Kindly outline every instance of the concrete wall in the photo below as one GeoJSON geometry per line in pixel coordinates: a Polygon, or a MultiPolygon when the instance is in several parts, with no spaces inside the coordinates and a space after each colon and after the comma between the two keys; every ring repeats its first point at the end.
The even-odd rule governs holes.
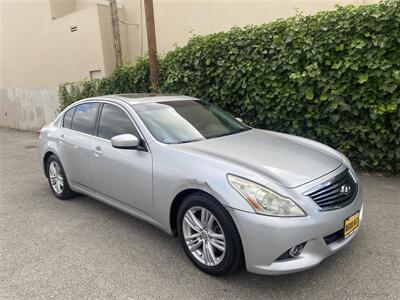
{"type": "Polygon", "coordinates": [[[49,6],[34,5],[27,2],[32,13],[26,14],[25,9],[20,9],[18,0],[3,6],[1,18],[1,28],[13,29],[18,26],[19,30],[2,30],[1,38],[2,44],[2,59],[0,88],[27,87],[42,87],[55,86],[64,81],[74,81],[89,77],[91,70],[101,70],[105,75],[105,66],[113,57],[103,56],[102,31],[99,23],[107,24],[107,19],[98,11],[103,11],[106,7],[91,6],[83,10],[78,11],[53,20],[51,19],[49,6]],[[18,10],[18,14],[8,14],[7,11],[13,11],[18,10]],[[72,25],[77,27],[77,32],[71,32],[72,25]]]}
{"type": "Polygon", "coordinates": [[[36,130],[41,128],[45,124],[53,120],[57,114],[58,107],[57,94],[57,87],[52,88],[16,88],[0,89],[0,127],[8,127],[26,130],[36,130]]]}
{"type": "MultiPolygon", "coordinates": [[[[53,2],[38,0],[34,1],[16,0],[10,1],[0,0],[1,7],[0,56],[1,67],[0,72],[0,126],[4,126],[22,129],[36,129],[42,127],[49,118],[54,115],[54,109],[58,104],[57,89],[59,84],[68,81],[75,81],[90,77],[90,71],[96,71],[96,76],[105,76],[112,72],[115,67],[115,58],[112,41],[112,29],[108,5],[92,5],[57,18],[52,14],[63,14],[73,6],[65,6],[64,0],[56,3],[62,6],[52,6],[53,2]],[[72,26],[76,26],[77,31],[71,32],[72,26]],[[27,116],[27,120],[22,119],[27,116]]],[[[122,49],[127,53],[125,42],[122,49]]]]}

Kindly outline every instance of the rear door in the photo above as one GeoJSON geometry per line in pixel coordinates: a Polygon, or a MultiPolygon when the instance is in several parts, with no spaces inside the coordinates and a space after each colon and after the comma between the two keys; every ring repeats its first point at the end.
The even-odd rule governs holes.
{"type": "Polygon", "coordinates": [[[72,174],[72,165],[74,160],[73,158],[75,154],[76,150],[75,151],[75,146],[71,138],[73,135],[71,129],[72,120],[76,107],[72,107],[72,108],[65,112],[63,118],[59,136],[58,135],[59,149],[59,159],[60,159],[67,177],[69,181],[72,174]]]}
{"type": "Polygon", "coordinates": [[[110,139],[114,136],[122,134],[132,134],[136,136],[144,142],[135,125],[132,118],[126,110],[121,106],[109,103],[104,103],[99,118],[96,138],[93,145],[92,162],[93,181],[96,192],[111,199],[116,200],[134,208],[147,215],[151,216],[153,212],[152,181],[152,157],[150,152],[146,148],[138,149],[119,149],[112,147],[110,139]]]}
{"type": "Polygon", "coordinates": [[[67,168],[68,180],[75,186],[92,189],[93,186],[90,169],[90,160],[92,156],[93,141],[100,104],[97,102],[88,102],[76,106],[71,123],[70,130],[64,132],[64,155],[65,163],[62,164],[67,168]]]}

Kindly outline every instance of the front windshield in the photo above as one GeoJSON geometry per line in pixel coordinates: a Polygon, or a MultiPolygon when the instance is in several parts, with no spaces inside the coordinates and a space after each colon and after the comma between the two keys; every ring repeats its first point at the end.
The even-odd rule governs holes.
{"type": "Polygon", "coordinates": [[[185,100],[181,101],[171,101],[154,103],[136,104],[132,106],[153,136],[162,143],[171,144],[185,143],[224,136],[244,131],[250,128],[238,121],[226,112],[207,102],[194,100],[185,100]]]}

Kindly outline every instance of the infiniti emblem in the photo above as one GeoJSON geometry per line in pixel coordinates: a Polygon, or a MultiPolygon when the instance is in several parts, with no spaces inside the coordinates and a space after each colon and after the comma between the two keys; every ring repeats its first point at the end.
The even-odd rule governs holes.
{"type": "Polygon", "coordinates": [[[351,187],[347,184],[343,185],[342,185],[340,189],[340,194],[345,195],[349,195],[351,191],[351,187]]]}

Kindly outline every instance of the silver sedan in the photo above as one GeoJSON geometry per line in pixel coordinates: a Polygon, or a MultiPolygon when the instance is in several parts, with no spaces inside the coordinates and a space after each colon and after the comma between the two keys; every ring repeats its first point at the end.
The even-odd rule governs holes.
{"type": "Polygon", "coordinates": [[[79,101],[66,108],[53,122],[42,129],[39,136],[40,158],[52,192],[59,199],[68,199],[79,193],[87,195],[152,224],[173,235],[177,235],[187,256],[200,270],[213,275],[225,275],[245,266],[248,271],[261,274],[280,274],[300,271],[317,265],[325,258],[341,249],[355,237],[363,217],[362,194],[357,177],[348,159],[338,152],[320,143],[303,138],[276,132],[251,128],[214,105],[198,99],[184,96],[145,94],[126,94],[92,98],[79,101]]]}

